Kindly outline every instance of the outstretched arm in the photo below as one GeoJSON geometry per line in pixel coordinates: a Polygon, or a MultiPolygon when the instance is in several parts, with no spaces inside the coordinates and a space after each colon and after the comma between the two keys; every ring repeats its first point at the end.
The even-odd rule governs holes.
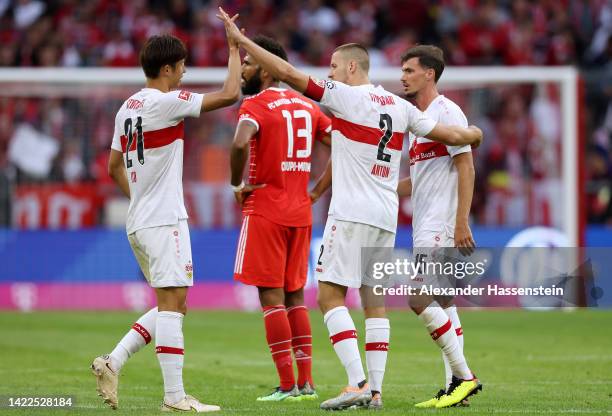
{"type": "Polygon", "coordinates": [[[276,56],[257,45],[241,32],[234,22],[235,16],[232,19],[220,6],[217,16],[225,25],[227,36],[244,48],[255,61],[275,78],[280,80],[286,83],[296,90],[302,93],[306,91],[310,77],[306,74],[300,71],[284,60],[276,56]]]}
{"type": "Polygon", "coordinates": [[[470,145],[475,148],[481,144],[483,139],[483,133],[477,126],[470,126],[466,128],[458,126],[451,126],[438,123],[426,136],[428,139],[451,146],[470,145]]]}
{"type": "MultiPolygon", "coordinates": [[[[226,32],[229,52],[228,67],[228,72],[225,81],[221,90],[205,94],[202,103],[202,111],[212,111],[216,109],[232,105],[239,99],[240,95],[241,65],[239,50],[239,46],[226,32]]],[[[232,22],[239,16],[237,14],[229,20],[232,22]]]]}

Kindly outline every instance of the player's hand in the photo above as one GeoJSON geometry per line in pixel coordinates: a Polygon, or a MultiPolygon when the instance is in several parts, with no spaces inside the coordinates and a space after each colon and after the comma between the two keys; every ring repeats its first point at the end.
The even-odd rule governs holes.
{"type": "Polygon", "coordinates": [[[474,125],[471,125],[467,128],[473,131],[475,136],[475,141],[471,143],[471,147],[475,149],[476,148],[480,146],[484,138],[483,133],[481,129],[474,125]]]}
{"type": "Polygon", "coordinates": [[[476,245],[472,235],[471,229],[467,223],[463,223],[461,224],[456,224],[454,236],[455,246],[459,251],[462,255],[467,256],[471,255],[474,251],[476,245]]]}
{"type": "Polygon", "coordinates": [[[265,186],[265,184],[246,184],[241,191],[233,193],[238,204],[242,206],[248,197],[254,190],[259,189],[265,186]]]}
{"type": "Polygon", "coordinates": [[[219,11],[216,17],[224,23],[227,38],[230,45],[239,45],[244,35],[242,31],[238,28],[235,22],[239,15],[237,14],[231,17],[222,9],[224,8],[219,7],[219,11]]]}
{"type": "Polygon", "coordinates": [[[315,204],[320,198],[321,197],[321,193],[313,189],[309,193],[311,204],[315,204]]]}

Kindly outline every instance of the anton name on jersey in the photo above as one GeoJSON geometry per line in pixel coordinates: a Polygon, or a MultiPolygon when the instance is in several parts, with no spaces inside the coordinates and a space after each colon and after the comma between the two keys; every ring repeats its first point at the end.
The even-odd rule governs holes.
{"type": "Polygon", "coordinates": [[[311,164],[312,163],[308,162],[283,161],[282,163],[281,161],[281,171],[286,172],[310,172],[311,170],[311,164]]]}
{"type": "Polygon", "coordinates": [[[390,167],[376,164],[372,167],[371,171],[371,175],[378,176],[384,178],[388,178],[390,174],[390,167]]]}
{"type": "Polygon", "coordinates": [[[305,106],[311,109],[313,108],[313,104],[307,101],[301,99],[297,97],[293,97],[291,98],[282,98],[269,103],[267,105],[270,110],[272,110],[281,106],[285,105],[296,104],[300,104],[305,106]]]}

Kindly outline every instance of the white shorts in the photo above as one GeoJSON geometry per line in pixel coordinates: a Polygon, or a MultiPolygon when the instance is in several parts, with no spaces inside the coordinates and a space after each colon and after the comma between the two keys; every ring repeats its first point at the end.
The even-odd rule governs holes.
{"type": "Polygon", "coordinates": [[[363,284],[373,287],[372,276],[368,276],[369,264],[379,259],[381,253],[374,250],[361,250],[365,248],[389,248],[383,255],[390,254],[395,244],[395,234],[386,230],[366,224],[347,221],[337,220],[330,216],[326,223],[319,257],[315,270],[315,274],[318,281],[325,281],[335,283],[342,286],[354,288],[360,288],[363,284]],[[362,254],[367,257],[362,259],[362,254]],[[364,265],[367,269],[363,270],[364,265]]]}
{"type": "Polygon", "coordinates": [[[413,235],[413,248],[424,248],[447,247],[454,247],[454,237],[449,230],[444,229],[440,231],[431,231],[427,230],[418,232],[418,233],[413,235]]]}
{"type": "Polygon", "coordinates": [[[450,286],[454,286],[454,282],[438,272],[446,262],[453,260],[448,257],[449,253],[451,254],[456,250],[452,249],[448,252],[444,248],[454,248],[454,236],[450,234],[450,230],[443,229],[439,231],[428,230],[419,232],[413,235],[413,261],[417,263],[421,262],[425,268],[423,270],[429,273],[419,274],[412,279],[409,279],[408,284],[412,287],[419,289],[424,286],[430,286],[433,288],[441,288],[450,286]],[[438,263],[438,268],[434,267],[434,262],[438,263]]]}
{"type": "Polygon", "coordinates": [[[187,220],[179,220],[178,224],[140,229],[129,235],[128,239],[141,270],[152,288],[177,287],[193,286],[193,268],[189,230],[187,220]]]}

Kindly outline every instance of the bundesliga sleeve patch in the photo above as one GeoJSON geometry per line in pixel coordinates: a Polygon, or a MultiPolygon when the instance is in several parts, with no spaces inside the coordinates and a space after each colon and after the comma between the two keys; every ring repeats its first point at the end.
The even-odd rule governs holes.
{"type": "Polygon", "coordinates": [[[185,90],[181,90],[179,94],[178,93],[178,98],[183,100],[185,101],[189,101],[191,96],[191,94],[190,92],[185,90]]]}

